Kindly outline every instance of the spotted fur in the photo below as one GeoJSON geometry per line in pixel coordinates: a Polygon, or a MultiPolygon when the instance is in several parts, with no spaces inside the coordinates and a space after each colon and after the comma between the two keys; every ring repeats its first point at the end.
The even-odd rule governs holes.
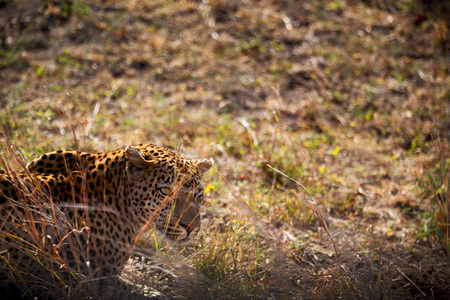
{"type": "MultiPolygon", "coordinates": [[[[14,175],[4,172],[0,173],[0,255],[8,262],[15,261],[19,267],[28,268],[32,265],[33,256],[19,249],[16,236],[23,237],[19,242],[23,244],[42,242],[65,250],[56,253],[61,254],[61,262],[71,272],[85,276],[114,276],[118,274],[128,258],[139,235],[153,225],[169,239],[173,241],[183,241],[191,239],[198,233],[201,221],[199,212],[204,202],[203,187],[200,180],[204,172],[211,168],[213,159],[195,160],[186,158],[166,148],[150,145],[140,145],[105,153],[91,153],[72,151],[58,151],[45,154],[31,162],[23,172],[14,175]],[[24,220],[33,228],[54,228],[49,232],[43,233],[33,241],[32,233],[27,235],[22,233],[28,227],[22,225],[24,220]],[[66,239],[74,239],[84,250],[79,252],[70,250],[66,239]],[[51,237],[64,226],[71,229],[65,236],[51,237]],[[39,196],[37,201],[34,195],[41,190],[46,196],[39,196]],[[34,217],[26,218],[34,212],[34,217]]],[[[6,263],[3,267],[3,273],[10,272],[6,263]]]]}

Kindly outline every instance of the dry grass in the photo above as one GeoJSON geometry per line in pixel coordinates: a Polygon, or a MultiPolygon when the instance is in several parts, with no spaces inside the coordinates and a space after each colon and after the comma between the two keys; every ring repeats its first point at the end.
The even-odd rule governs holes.
{"type": "Polygon", "coordinates": [[[29,297],[46,297],[42,295],[58,295],[58,298],[73,298],[77,286],[81,285],[81,281],[75,274],[75,270],[71,270],[66,263],[67,259],[63,250],[65,244],[72,249],[72,254],[82,251],[78,243],[71,223],[66,216],[46,193],[40,188],[38,182],[26,182],[11,166],[15,164],[23,167],[25,163],[20,155],[14,152],[7,140],[2,137],[2,146],[3,150],[0,160],[15,191],[16,195],[13,208],[2,207],[0,240],[2,245],[2,249],[0,257],[6,273],[11,280],[21,284],[22,295],[29,297]],[[40,274],[23,265],[35,265],[42,269],[40,274]],[[18,261],[17,256],[24,256],[26,261],[18,261]],[[10,252],[6,249],[15,249],[10,252]]]}
{"type": "Polygon", "coordinates": [[[129,297],[131,290],[114,277],[109,278],[96,276],[96,269],[89,268],[90,254],[89,247],[97,248],[93,239],[87,247],[84,241],[90,237],[86,234],[90,229],[84,224],[74,224],[63,211],[62,207],[44,190],[38,181],[30,181],[20,173],[14,171],[13,165],[24,166],[23,158],[13,151],[7,139],[3,137],[1,143],[4,151],[0,156],[0,161],[16,193],[13,208],[6,206],[1,208],[0,237],[1,246],[0,257],[3,266],[1,276],[6,275],[9,279],[1,284],[2,292],[7,299],[21,298],[28,299],[85,299],[89,298],[104,299],[119,299],[125,295],[129,297]],[[76,265],[69,263],[72,259],[76,259],[76,265]],[[24,257],[20,261],[17,257],[24,257]],[[17,283],[17,287],[13,283],[17,283]]]}
{"type": "Polygon", "coordinates": [[[193,245],[170,245],[151,233],[145,238],[122,276],[147,294],[180,298],[278,298],[443,299],[449,292],[449,117],[450,113],[449,26],[444,13],[449,10],[445,2],[437,1],[433,7],[407,1],[188,1],[124,1],[74,0],[69,14],[62,2],[39,1],[33,2],[23,0],[0,9],[0,37],[2,41],[0,75],[0,118],[2,130],[13,145],[16,154],[31,159],[44,152],[57,149],[110,150],[131,144],[148,142],[173,147],[190,157],[215,157],[217,169],[204,181],[210,204],[204,211],[205,225],[193,245]],[[314,201],[295,181],[300,183],[314,196],[314,201]]]}

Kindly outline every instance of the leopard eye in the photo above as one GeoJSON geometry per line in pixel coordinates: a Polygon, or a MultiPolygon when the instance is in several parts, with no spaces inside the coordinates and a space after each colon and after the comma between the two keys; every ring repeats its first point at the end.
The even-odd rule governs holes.
{"type": "Polygon", "coordinates": [[[171,191],[171,189],[166,187],[161,188],[159,189],[160,193],[164,196],[167,196],[171,191]]]}

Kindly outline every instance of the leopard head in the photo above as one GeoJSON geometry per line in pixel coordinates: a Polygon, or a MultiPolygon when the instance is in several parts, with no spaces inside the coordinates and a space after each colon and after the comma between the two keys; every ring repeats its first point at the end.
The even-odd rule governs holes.
{"type": "Polygon", "coordinates": [[[203,174],[213,166],[213,159],[206,159],[198,160],[185,158],[168,149],[154,146],[148,147],[143,146],[142,148],[127,147],[125,151],[126,159],[126,171],[128,182],[128,205],[132,209],[141,229],[146,228],[152,224],[171,241],[183,241],[188,240],[196,236],[200,228],[201,221],[200,214],[201,209],[205,202],[203,188],[201,181],[203,174]]]}

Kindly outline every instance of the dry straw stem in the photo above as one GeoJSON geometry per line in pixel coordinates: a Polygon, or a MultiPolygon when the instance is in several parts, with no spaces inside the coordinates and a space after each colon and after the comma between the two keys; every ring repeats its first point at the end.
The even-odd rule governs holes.
{"type": "Polygon", "coordinates": [[[427,295],[420,289],[421,288],[417,286],[408,276],[404,274],[405,273],[401,271],[399,267],[397,267],[397,269],[411,284],[418,290],[419,290],[422,295],[426,297],[427,295]]]}

